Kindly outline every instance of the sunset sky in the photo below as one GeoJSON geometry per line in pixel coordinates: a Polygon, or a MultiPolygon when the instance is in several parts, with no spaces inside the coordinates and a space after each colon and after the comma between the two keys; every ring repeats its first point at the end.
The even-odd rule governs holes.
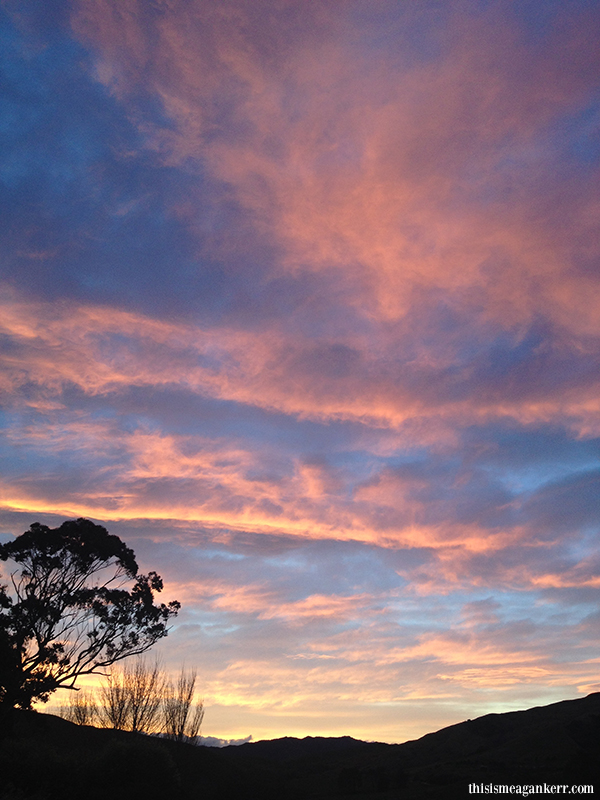
{"type": "Polygon", "coordinates": [[[584,0],[0,0],[0,281],[3,418],[0,533],[4,542],[36,521],[52,526],[81,515],[101,523],[135,549],[142,571],[156,569],[165,579],[164,599],[184,605],[167,639],[156,648],[167,668],[196,667],[206,706],[203,734],[225,739],[326,735],[399,742],[481,714],[530,707],[600,691],[600,183],[600,3],[584,0]]]}

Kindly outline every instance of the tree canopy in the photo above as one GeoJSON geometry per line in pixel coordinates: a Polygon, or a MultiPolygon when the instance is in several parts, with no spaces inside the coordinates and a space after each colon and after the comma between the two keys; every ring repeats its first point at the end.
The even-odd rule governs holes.
{"type": "Polygon", "coordinates": [[[10,573],[10,586],[0,586],[0,704],[30,709],[33,699],[44,701],[59,687],[73,688],[78,676],[98,672],[126,657],[142,653],[167,634],[167,621],[178,613],[180,605],[177,601],[154,604],[154,594],[163,590],[163,581],[155,571],[140,576],[133,551],[103,527],[86,519],[65,522],[55,529],[36,523],[16,539],[0,546],[0,561],[12,561],[16,568],[10,573]]]}

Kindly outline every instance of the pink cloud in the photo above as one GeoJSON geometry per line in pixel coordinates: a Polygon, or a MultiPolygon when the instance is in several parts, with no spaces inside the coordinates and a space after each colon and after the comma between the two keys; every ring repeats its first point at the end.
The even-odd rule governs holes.
{"type": "MultiPolygon", "coordinates": [[[[593,14],[571,19],[541,51],[526,45],[515,19],[503,8],[490,8],[487,13],[450,13],[443,48],[437,60],[401,64],[393,49],[363,54],[349,34],[351,4],[344,12],[329,4],[308,10],[304,24],[297,19],[291,39],[283,9],[230,3],[219,6],[174,3],[158,17],[133,1],[120,5],[82,2],[74,19],[75,30],[97,48],[100,78],[134,106],[138,89],[158,94],[176,130],[154,129],[152,134],[169,164],[198,159],[231,187],[239,199],[285,248],[281,269],[340,270],[351,306],[367,319],[400,320],[414,301],[414,291],[433,286],[453,295],[500,327],[526,325],[541,311],[575,334],[596,334],[600,298],[597,281],[574,270],[572,259],[583,246],[588,258],[598,251],[589,235],[597,203],[591,182],[583,193],[561,179],[559,207],[549,208],[544,198],[549,189],[556,198],[548,161],[554,157],[547,133],[548,126],[590,99],[591,56],[597,23],[593,14]],[[215,120],[217,98],[227,98],[230,118],[225,129],[215,120]]],[[[402,13],[407,30],[420,13],[407,7],[402,13]]]]}
{"type": "MultiPolygon", "coordinates": [[[[140,315],[99,307],[81,307],[75,310],[16,300],[4,304],[3,330],[19,344],[19,349],[3,356],[5,391],[13,392],[32,378],[41,390],[32,402],[55,402],[64,384],[74,384],[93,396],[132,386],[179,386],[196,393],[307,418],[323,420],[354,420],[368,425],[399,430],[397,443],[418,444],[446,440],[451,443],[457,421],[468,419],[478,424],[509,416],[526,424],[566,419],[582,435],[591,436],[598,428],[600,416],[596,379],[574,386],[557,384],[541,398],[524,394],[523,399],[478,395],[473,384],[471,395],[456,401],[430,395],[430,381],[425,360],[414,373],[412,364],[406,367],[410,380],[402,386],[390,368],[390,353],[367,351],[367,343],[351,342],[361,348],[348,350],[359,362],[344,376],[345,344],[333,342],[321,344],[321,353],[314,352],[314,345],[279,330],[269,330],[259,334],[226,328],[205,330],[189,325],[160,322],[140,315]]],[[[439,365],[440,395],[443,391],[445,366],[439,365]]]]}

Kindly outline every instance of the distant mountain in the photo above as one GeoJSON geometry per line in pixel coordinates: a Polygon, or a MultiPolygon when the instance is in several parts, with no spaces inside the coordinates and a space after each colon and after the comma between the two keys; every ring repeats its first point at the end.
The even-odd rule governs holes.
{"type": "Polygon", "coordinates": [[[184,800],[323,800],[327,798],[363,800],[417,800],[428,798],[465,798],[473,794],[492,793],[495,785],[569,786],[586,784],[600,794],[600,692],[586,697],[522,711],[489,715],[454,725],[401,745],[362,742],[351,737],[294,739],[290,737],[221,748],[197,747],[124,732],[79,727],[51,715],[20,711],[11,732],[4,731],[0,752],[0,800],[106,800],[184,800]],[[483,792],[468,791],[475,783],[483,792]]]}
{"type": "Polygon", "coordinates": [[[255,742],[249,742],[242,745],[235,746],[238,755],[253,757],[257,756],[268,759],[281,761],[314,756],[320,756],[352,752],[359,750],[363,752],[370,747],[380,748],[382,743],[368,743],[348,736],[338,737],[316,737],[308,736],[301,739],[293,737],[285,737],[273,740],[266,740],[255,742]]]}
{"type": "Polygon", "coordinates": [[[230,750],[232,758],[239,760],[259,759],[280,765],[287,759],[287,766],[306,769],[306,780],[311,792],[300,797],[410,798],[467,797],[470,783],[487,786],[510,784],[565,784],[569,786],[595,783],[596,792],[600,794],[600,692],[584,698],[560,702],[523,711],[493,714],[456,724],[416,740],[397,745],[361,742],[348,737],[337,739],[284,739],[246,744],[230,750]],[[308,775],[318,766],[320,778],[312,782],[308,775]]]}

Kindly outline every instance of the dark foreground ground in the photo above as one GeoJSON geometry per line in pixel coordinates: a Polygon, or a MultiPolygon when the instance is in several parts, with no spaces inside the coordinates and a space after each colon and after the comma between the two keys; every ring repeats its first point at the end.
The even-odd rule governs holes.
{"type": "Polygon", "coordinates": [[[314,800],[329,798],[364,800],[407,800],[425,798],[470,798],[469,784],[545,785],[589,785],[600,796],[600,692],[587,697],[513,713],[490,715],[464,722],[400,745],[361,742],[350,738],[288,738],[219,749],[179,744],[135,734],[77,726],[57,717],[33,712],[18,712],[12,731],[0,739],[0,800],[163,800],[190,798],[201,800],[314,800]]]}

